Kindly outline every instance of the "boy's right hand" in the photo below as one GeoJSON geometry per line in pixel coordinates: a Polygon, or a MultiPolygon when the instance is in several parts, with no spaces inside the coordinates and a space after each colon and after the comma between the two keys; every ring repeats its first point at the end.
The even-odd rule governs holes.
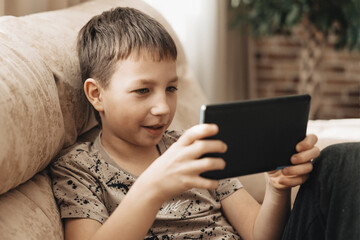
{"type": "Polygon", "coordinates": [[[215,124],[201,124],[193,127],[188,130],[161,156],[152,163],[139,177],[133,186],[141,184],[149,191],[153,192],[158,200],[163,202],[168,199],[192,188],[215,189],[218,187],[218,181],[204,178],[200,176],[201,173],[213,170],[221,170],[225,168],[225,162],[222,158],[202,157],[205,153],[224,153],[227,149],[226,144],[219,140],[210,140],[205,138],[215,135],[219,130],[215,124]]]}

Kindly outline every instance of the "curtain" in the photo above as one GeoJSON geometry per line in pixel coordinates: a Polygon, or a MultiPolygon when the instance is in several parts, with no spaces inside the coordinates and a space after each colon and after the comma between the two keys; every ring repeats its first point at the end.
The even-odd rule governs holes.
{"type": "MultiPolygon", "coordinates": [[[[244,99],[256,98],[256,86],[255,73],[253,70],[254,58],[253,60],[254,45],[246,31],[240,33],[238,30],[230,28],[230,22],[231,20],[229,10],[230,0],[225,1],[221,0],[217,0],[215,7],[216,11],[214,15],[215,19],[214,25],[215,27],[215,36],[207,36],[215,38],[215,43],[211,51],[214,51],[214,57],[213,68],[206,68],[206,71],[212,71],[211,74],[214,74],[214,79],[208,90],[210,102],[223,102],[244,99]]],[[[203,58],[206,59],[209,55],[204,55],[203,58]]]]}
{"type": "Polygon", "coordinates": [[[21,16],[33,13],[39,12],[59,9],[64,8],[81,3],[82,2],[91,1],[89,0],[0,0],[0,15],[8,15],[21,16]]]}
{"type": "Polygon", "coordinates": [[[4,15],[5,11],[4,10],[4,0],[0,0],[0,16],[4,15]]]}
{"type": "Polygon", "coordinates": [[[250,36],[248,29],[244,27],[241,31],[239,29],[231,28],[230,25],[232,19],[229,13],[229,6],[230,1],[229,0],[223,17],[225,23],[223,27],[225,29],[224,38],[225,46],[223,51],[226,53],[224,71],[223,77],[226,78],[227,84],[226,93],[226,100],[230,101],[244,99],[251,99],[257,97],[256,90],[256,78],[254,68],[255,61],[254,57],[255,47],[253,40],[250,36]]]}

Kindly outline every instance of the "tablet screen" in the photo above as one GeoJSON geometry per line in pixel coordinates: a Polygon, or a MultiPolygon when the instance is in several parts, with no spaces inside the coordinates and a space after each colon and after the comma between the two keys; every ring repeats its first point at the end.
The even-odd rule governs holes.
{"type": "Polygon", "coordinates": [[[296,144],[305,138],[311,97],[307,95],[290,96],[241,101],[227,103],[203,105],[201,109],[200,123],[216,123],[219,128],[219,133],[210,139],[220,139],[228,145],[228,149],[226,153],[222,154],[215,153],[207,154],[207,156],[220,157],[226,161],[226,166],[224,170],[218,171],[212,171],[200,174],[205,177],[215,179],[220,179],[274,170],[281,167],[291,165],[290,158],[295,152],[296,144]]]}

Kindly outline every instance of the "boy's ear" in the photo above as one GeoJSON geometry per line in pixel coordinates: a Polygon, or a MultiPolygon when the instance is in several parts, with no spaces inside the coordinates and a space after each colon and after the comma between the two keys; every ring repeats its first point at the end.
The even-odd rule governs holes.
{"type": "Polygon", "coordinates": [[[84,91],[86,96],[88,100],[98,112],[102,112],[103,110],[102,98],[101,91],[101,87],[99,83],[99,82],[92,78],[88,78],[84,83],[84,91]]]}

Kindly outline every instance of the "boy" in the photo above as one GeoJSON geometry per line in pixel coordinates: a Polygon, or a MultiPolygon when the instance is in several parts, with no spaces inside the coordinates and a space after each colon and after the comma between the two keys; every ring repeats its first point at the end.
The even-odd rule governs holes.
{"type": "Polygon", "coordinates": [[[164,28],[152,18],[134,9],[128,8],[116,8],[94,17],[81,30],[78,37],[78,51],[85,94],[96,111],[101,122],[102,131],[94,142],[81,144],[54,162],[51,168],[53,180],[53,190],[58,203],[65,226],[65,239],[240,239],[278,239],[281,235],[290,211],[290,188],[305,182],[313,167],[311,160],[319,155],[319,150],[314,145],[317,141],[316,136],[310,135],[297,145],[297,153],[290,159],[295,166],[268,173],[270,179],[262,207],[245,190],[237,178],[218,181],[202,178],[198,174],[210,170],[223,169],[225,165],[223,159],[211,158],[200,158],[204,153],[226,151],[226,144],[217,140],[202,140],[216,134],[218,130],[217,126],[209,124],[193,126],[181,136],[176,132],[165,132],[173,119],[177,102],[176,45],[164,28]]]}

